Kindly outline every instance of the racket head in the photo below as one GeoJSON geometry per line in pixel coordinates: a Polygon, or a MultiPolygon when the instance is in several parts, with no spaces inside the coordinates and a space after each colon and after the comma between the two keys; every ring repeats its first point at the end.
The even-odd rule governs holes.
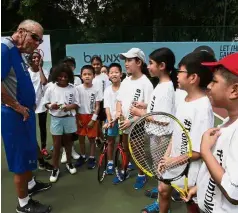
{"type": "Polygon", "coordinates": [[[179,131],[180,134],[183,135],[183,141],[180,143],[186,143],[186,149],[183,150],[183,155],[186,155],[189,159],[192,155],[192,145],[190,137],[188,132],[180,121],[174,116],[170,114],[162,112],[153,112],[147,114],[143,116],[135,122],[132,126],[130,130],[129,137],[129,149],[132,157],[136,164],[147,176],[156,178],[161,181],[169,184],[173,181],[180,179],[183,175],[187,176],[189,165],[189,160],[186,162],[181,162],[179,161],[170,165],[168,164],[165,168],[163,172],[158,172],[158,165],[164,157],[168,147],[171,141],[173,144],[172,136],[174,136],[174,133],[179,131]]]}

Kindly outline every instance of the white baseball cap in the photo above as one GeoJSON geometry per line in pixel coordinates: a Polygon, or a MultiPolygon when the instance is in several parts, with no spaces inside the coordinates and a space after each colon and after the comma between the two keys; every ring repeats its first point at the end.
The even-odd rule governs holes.
{"type": "Polygon", "coordinates": [[[125,60],[127,58],[136,58],[136,57],[140,59],[140,61],[141,59],[143,63],[146,63],[146,60],[144,52],[141,49],[137,48],[131,48],[128,52],[124,53],[120,53],[120,59],[125,60]]]}

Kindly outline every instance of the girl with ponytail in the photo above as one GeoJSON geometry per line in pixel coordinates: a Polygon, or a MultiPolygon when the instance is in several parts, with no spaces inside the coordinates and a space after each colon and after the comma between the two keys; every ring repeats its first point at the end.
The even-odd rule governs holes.
{"type": "MultiPolygon", "coordinates": [[[[160,80],[158,84],[152,92],[150,100],[147,105],[141,102],[136,102],[135,106],[131,107],[130,112],[133,116],[141,116],[147,113],[154,112],[165,112],[174,115],[175,113],[175,92],[177,85],[177,73],[174,67],[175,63],[175,55],[170,49],[166,48],[160,48],[153,51],[149,56],[149,62],[148,69],[152,77],[158,77],[160,80]]],[[[156,201],[150,205],[146,206],[141,212],[145,213],[148,212],[155,212],[159,209],[159,205],[157,201],[156,201]]],[[[154,142],[150,140],[151,146],[155,146],[158,144],[153,144],[154,142]]]]}

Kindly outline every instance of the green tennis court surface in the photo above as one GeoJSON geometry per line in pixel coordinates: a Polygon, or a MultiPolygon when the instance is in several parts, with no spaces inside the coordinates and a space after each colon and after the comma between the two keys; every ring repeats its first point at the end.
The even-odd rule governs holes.
{"type": "MultiPolygon", "coordinates": [[[[90,213],[139,213],[144,206],[153,202],[153,200],[144,196],[144,190],[134,190],[133,187],[136,175],[136,171],[132,172],[131,178],[130,178],[123,183],[116,186],[112,184],[112,176],[107,176],[102,185],[97,182],[97,173],[96,169],[92,170],[87,170],[86,168],[82,168],[73,176],[66,172],[64,165],[61,165],[61,175],[59,181],[53,185],[53,186],[50,190],[37,194],[34,198],[44,203],[51,204],[53,208],[53,213],[81,213],[85,212],[90,213]]],[[[2,205],[1,212],[6,213],[14,213],[17,203],[17,198],[13,183],[13,175],[8,172],[3,145],[1,150],[2,158],[1,168],[2,176],[2,205]]],[[[184,204],[172,202],[171,209],[173,213],[185,213],[186,211],[184,204]]],[[[34,174],[36,175],[38,180],[45,182],[48,182],[50,173],[45,171],[36,171],[34,174]]],[[[150,179],[146,185],[145,189],[151,188],[157,185],[155,180],[150,179]]],[[[48,135],[48,148],[51,148],[52,140],[49,132],[48,135]]],[[[221,121],[218,117],[216,120],[216,124],[221,123],[221,121]]],[[[75,144],[76,150],[79,150],[78,142],[75,144]]]]}

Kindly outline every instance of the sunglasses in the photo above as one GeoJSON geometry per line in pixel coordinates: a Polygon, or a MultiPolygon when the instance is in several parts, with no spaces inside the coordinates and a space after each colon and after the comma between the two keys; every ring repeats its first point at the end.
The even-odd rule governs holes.
{"type": "Polygon", "coordinates": [[[39,44],[43,43],[43,39],[42,39],[36,34],[26,29],[21,29],[27,32],[31,33],[31,38],[35,41],[39,42],[39,44]]]}
{"type": "Polygon", "coordinates": [[[43,39],[42,39],[37,35],[31,32],[29,33],[32,33],[31,36],[32,39],[40,43],[41,45],[43,43],[43,39]]]}

